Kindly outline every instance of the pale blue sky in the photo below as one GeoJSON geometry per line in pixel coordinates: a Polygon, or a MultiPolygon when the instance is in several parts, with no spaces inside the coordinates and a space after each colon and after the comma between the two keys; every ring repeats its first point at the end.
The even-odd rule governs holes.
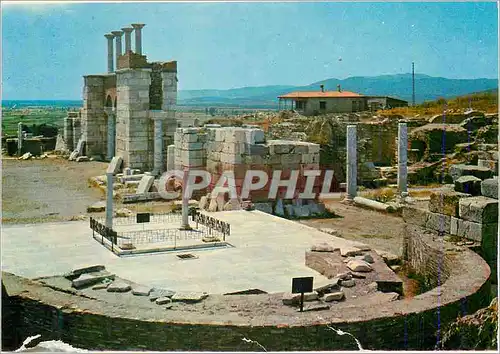
{"type": "Polygon", "coordinates": [[[498,15],[496,3],[319,3],[155,3],[2,5],[3,99],[81,99],[83,75],[106,72],[106,46],[104,34],[133,23],[146,23],[143,33],[143,51],[150,61],[178,60],[179,89],[229,88],[278,84],[303,85],[324,79],[411,72],[411,62],[415,60],[416,72],[450,78],[498,78],[498,15]]]}

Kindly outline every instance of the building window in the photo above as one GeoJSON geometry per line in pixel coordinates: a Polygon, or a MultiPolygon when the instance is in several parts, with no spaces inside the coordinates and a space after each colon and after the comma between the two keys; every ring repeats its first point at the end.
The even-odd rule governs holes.
{"type": "Polygon", "coordinates": [[[319,105],[320,110],[326,110],[326,101],[321,101],[320,100],[319,105]]]}
{"type": "Polygon", "coordinates": [[[357,112],[358,108],[358,102],[356,101],[352,101],[352,112],[357,112]]]}
{"type": "Polygon", "coordinates": [[[303,110],[305,105],[305,102],[303,101],[296,101],[295,107],[297,108],[295,109],[302,110],[303,110]]]}

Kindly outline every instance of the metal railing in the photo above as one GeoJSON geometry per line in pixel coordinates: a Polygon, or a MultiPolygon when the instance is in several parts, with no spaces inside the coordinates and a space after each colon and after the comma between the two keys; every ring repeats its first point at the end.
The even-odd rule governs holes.
{"type": "Polygon", "coordinates": [[[230,235],[230,224],[214,218],[205,214],[200,213],[196,210],[193,210],[191,214],[192,216],[193,222],[196,222],[196,228],[198,229],[200,223],[208,228],[210,234],[213,232],[218,232],[223,235],[223,239],[225,242],[225,237],[230,235]]]}
{"type": "MultiPolygon", "coordinates": [[[[112,251],[123,246],[128,244],[137,245],[155,243],[164,243],[171,244],[176,248],[179,241],[211,239],[216,242],[222,238],[222,242],[226,240],[226,236],[230,235],[230,224],[207,215],[200,213],[196,210],[191,210],[192,221],[196,223],[196,227],[191,230],[182,230],[173,226],[159,229],[127,230],[116,231],[106,226],[103,218],[90,218],[90,227],[92,230],[94,239],[96,233],[101,236],[101,242],[104,246],[104,238],[110,242],[112,251]]],[[[160,214],[150,214],[148,223],[154,224],[173,223],[180,222],[182,215],[178,213],[164,213],[160,214]]],[[[136,225],[140,222],[136,215],[128,217],[114,218],[113,223],[114,226],[136,225]]]]}

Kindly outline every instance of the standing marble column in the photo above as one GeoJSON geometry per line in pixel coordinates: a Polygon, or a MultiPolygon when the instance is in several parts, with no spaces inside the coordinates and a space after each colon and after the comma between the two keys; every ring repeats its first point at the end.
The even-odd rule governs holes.
{"type": "Polygon", "coordinates": [[[131,52],[131,34],[134,29],[133,27],[126,27],[121,29],[124,32],[125,36],[125,47],[124,54],[131,52]]]}
{"type": "Polygon", "coordinates": [[[17,133],[18,137],[17,146],[17,152],[18,156],[20,156],[22,155],[23,139],[23,126],[22,122],[19,122],[18,125],[18,129],[17,133]]]}
{"type": "Polygon", "coordinates": [[[106,173],[107,181],[107,188],[106,209],[106,227],[111,228],[112,230],[113,224],[113,173],[109,169],[106,173]]]}
{"type": "Polygon", "coordinates": [[[108,73],[110,73],[114,71],[113,56],[114,56],[113,49],[113,43],[114,35],[112,34],[107,34],[106,33],[105,38],[107,38],[108,44],[107,42],[108,48],[107,58],[108,66],[108,73]]]}
{"type": "Polygon", "coordinates": [[[169,145],[167,148],[167,171],[173,171],[175,168],[175,145],[169,145]]]}
{"type": "Polygon", "coordinates": [[[134,27],[135,33],[135,50],[136,54],[142,55],[142,28],[146,25],[144,24],[132,24],[133,29],[134,27]]]}
{"type": "Polygon", "coordinates": [[[188,189],[187,186],[188,181],[189,171],[186,167],[184,170],[183,178],[182,197],[182,221],[180,229],[183,230],[190,230],[192,229],[190,225],[189,224],[189,197],[187,194],[186,190],[188,189]]]}
{"type": "Polygon", "coordinates": [[[347,200],[352,200],[356,197],[357,193],[357,142],[356,125],[348,125],[347,128],[347,179],[347,200]]]}
{"type": "Polygon", "coordinates": [[[111,160],[115,155],[115,140],[116,132],[115,113],[112,108],[108,108],[106,109],[107,117],[107,160],[111,160]]]}
{"type": "Polygon", "coordinates": [[[407,182],[407,152],[408,146],[407,123],[399,123],[398,128],[398,178],[397,182],[398,186],[398,190],[402,198],[408,197],[407,182]]]}
{"type": "Polygon", "coordinates": [[[120,55],[121,57],[122,53],[122,43],[121,38],[123,34],[123,32],[121,31],[112,31],[111,33],[115,36],[116,40],[115,46],[116,45],[115,51],[116,61],[116,67],[118,70],[118,60],[120,55]]]}
{"type": "Polygon", "coordinates": [[[153,175],[158,176],[162,174],[164,169],[163,168],[163,164],[164,160],[163,155],[163,119],[154,116],[154,160],[153,175]]]}

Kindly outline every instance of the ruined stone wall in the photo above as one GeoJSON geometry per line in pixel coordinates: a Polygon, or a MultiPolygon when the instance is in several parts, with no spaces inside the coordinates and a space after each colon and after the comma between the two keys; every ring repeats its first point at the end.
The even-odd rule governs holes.
{"type": "MultiPolygon", "coordinates": [[[[492,281],[496,284],[497,264],[498,226],[498,200],[484,196],[473,196],[469,194],[451,190],[434,192],[431,197],[428,210],[411,207],[403,208],[403,218],[407,224],[414,225],[426,229],[428,233],[435,232],[440,233],[442,240],[457,240],[462,243],[470,241],[491,267],[492,281]]],[[[428,260],[437,262],[435,257],[422,247],[417,245],[415,249],[421,250],[421,255],[409,257],[417,262],[411,265],[417,270],[428,260]]],[[[426,265],[425,269],[433,269],[437,272],[437,263],[430,267],[426,265]]],[[[487,180],[481,183],[488,183],[492,182],[499,183],[495,180],[487,180]]],[[[405,240],[410,245],[413,240],[405,240]]],[[[404,249],[412,249],[410,246],[404,249]]]]}
{"type": "MultiPolygon", "coordinates": [[[[489,303],[488,267],[479,256],[469,250],[465,250],[450,267],[448,262],[443,263],[442,269],[448,275],[442,285],[439,292],[432,290],[408,300],[383,303],[376,306],[344,307],[334,312],[305,312],[301,316],[279,315],[269,317],[258,316],[251,319],[238,316],[170,312],[167,320],[164,309],[138,309],[103,302],[54,290],[37,283],[2,272],[2,279],[9,293],[9,313],[16,321],[14,328],[19,339],[23,339],[29,335],[41,334],[44,340],[59,339],[76,347],[97,350],[151,350],[164,351],[173,350],[206,351],[253,351],[260,349],[241,341],[244,337],[257,341],[269,351],[352,350],[359,350],[351,336],[340,336],[328,329],[327,325],[350,333],[360,340],[364,349],[377,350],[433,350],[436,342],[438,330],[443,328],[460,315],[469,314],[489,303]]],[[[407,252],[408,260],[428,254],[440,255],[443,246],[431,241],[436,235],[424,233],[422,229],[410,225],[406,230],[406,239],[413,241],[407,252]]],[[[248,301],[255,301],[255,307],[262,306],[262,295],[250,295],[248,301]]]]}
{"type": "Polygon", "coordinates": [[[152,63],[150,67],[152,68],[151,74],[150,97],[150,110],[161,110],[163,101],[163,85],[161,71],[162,73],[162,65],[159,63],[152,63]]]}
{"type": "MultiPolygon", "coordinates": [[[[82,118],[81,125],[81,129],[83,138],[86,142],[86,154],[90,156],[97,155],[101,155],[105,154],[106,148],[106,123],[104,109],[105,99],[104,82],[106,75],[89,75],[84,77],[83,107],[81,111],[82,118]]],[[[79,136],[74,134],[73,144],[76,146],[79,136]]],[[[75,133],[75,126],[73,130],[75,133]]]]}
{"type": "Polygon", "coordinates": [[[153,139],[152,129],[153,123],[149,117],[151,73],[151,69],[124,69],[116,72],[117,78],[117,90],[118,102],[116,114],[116,155],[122,157],[124,162],[124,166],[147,171],[152,168],[153,152],[151,149],[150,143],[153,139]]]}
{"type": "MultiPolygon", "coordinates": [[[[266,141],[263,130],[252,128],[242,128],[230,127],[224,128],[206,127],[204,128],[178,128],[175,137],[175,163],[176,169],[187,168],[208,170],[212,177],[212,182],[209,186],[209,190],[213,189],[225,171],[230,171],[234,174],[236,191],[240,195],[245,176],[248,170],[255,170],[264,171],[269,178],[267,185],[257,191],[252,191],[249,198],[253,201],[267,201],[271,184],[271,179],[275,171],[281,171],[280,180],[289,180],[292,171],[298,171],[297,188],[299,192],[303,192],[306,182],[304,171],[311,170],[319,170],[319,145],[311,143],[281,140],[266,141]]],[[[313,191],[319,193],[321,189],[324,175],[315,178],[313,191]]],[[[277,198],[284,198],[285,187],[279,187],[277,198]]]]}

